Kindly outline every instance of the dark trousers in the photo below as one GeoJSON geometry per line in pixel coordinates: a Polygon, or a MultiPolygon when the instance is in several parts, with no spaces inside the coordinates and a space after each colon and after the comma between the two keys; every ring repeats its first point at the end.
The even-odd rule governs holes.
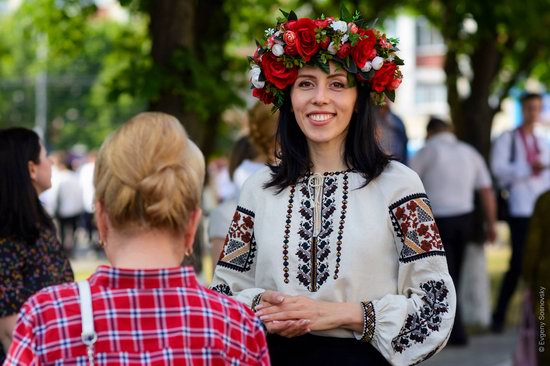
{"type": "Polygon", "coordinates": [[[505,322],[506,314],[509,302],[516,289],[518,283],[522,268],[524,246],[528,229],[529,221],[529,217],[509,217],[508,222],[510,228],[512,252],[508,270],[505,275],[502,283],[498,300],[493,317],[493,325],[497,327],[502,327],[505,322]]]}
{"type": "Polygon", "coordinates": [[[361,366],[383,366],[390,365],[385,359],[370,343],[366,343],[350,338],[344,338],[324,337],[307,334],[303,336],[291,338],[287,338],[272,334],[268,334],[267,339],[268,347],[272,366],[301,366],[316,365],[361,366]]]}
{"type": "Polygon", "coordinates": [[[60,234],[60,240],[68,255],[72,257],[74,254],[76,242],[76,230],[78,226],[80,215],[76,215],[69,217],[58,217],[60,234]],[[67,235],[71,235],[68,238],[67,235]]]}
{"type": "MultiPolygon", "coordinates": [[[[474,213],[442,218],[436,218],[436,223],[438,227],[443,245],[445,250],[450,275],[453,281],[458,295],[461,274],[461,270],[464,259],[464,255],[467,243],[471,240],[474,228],[474,213]]],[[[463,324],[462,320],[460,303],[457,297],[457,304],[454,324],[449,341],[451,343],[462,344],[467,342],[467,333],[463,324]]]]}

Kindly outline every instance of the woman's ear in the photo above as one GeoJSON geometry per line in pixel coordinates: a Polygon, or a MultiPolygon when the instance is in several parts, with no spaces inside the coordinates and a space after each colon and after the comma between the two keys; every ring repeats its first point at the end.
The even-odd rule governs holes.
{"type": "Polygon", "coordinates": [[[28,163],[28,165],[29,175],[32,181],[35,182],[37,178],[37,166],[31,159],[28,163]]]}
{"type": "Polygon", "coordinates": [[[96,201],[95,206],[95,214],[96,222],[99,234],[99,238],[103,243],[107,243],[109,231],[108,224],[108,219],[103,205],[100,201],[96,201]]]}
{"type": "Polygon", "coordinates": [[[185,233],[185,241],[184,245],[186,253],[192,252],[194,242],[196,233],[202,216],[202,208],[198,208],[189,214],[189,219],[185,233]]]}

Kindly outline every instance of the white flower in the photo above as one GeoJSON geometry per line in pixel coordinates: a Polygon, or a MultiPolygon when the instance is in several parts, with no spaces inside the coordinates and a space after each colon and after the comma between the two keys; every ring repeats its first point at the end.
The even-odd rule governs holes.
{"type": "Polygon", "coordinates": [[[373,67],[371,62],[369,61],[367,61],[363,67],[362,66],[361,71],[365,72],[369,72],[372,68],[373,67]]]}
{"type": "Polygon", "coordinates": [[[250,80],[252,84],[253,84],[255,88],[262,88],[266,85],[264,81],[259,81],[259,77],[261,73],[261,69],[258,65],[253,65],[251,68],[249,75],[250,75],[250,80]]]}
{"type": "Polygon", "coordinates": [[[334,44],[335,43],[331,41],[327,49],[327,50],[330,54],[335,55],[337,52],[337,50],[334,44]]]}
{"type": "Polygon", "coordinates": [[[265,34],[266,38],[267,38],[274,34],[275,33],[275,29],[271,28],[269,28],[265,30],[265,34]]]}
{"type": "Polygon", "coordinates": [[[341,21],[341,20],[339,21],[333,21],[330,25],[330,26],[333,30],[338,32],[345,33],[347,30],[347,24],[345,21],[341,21]]]}
{"type": "Polygon", "coordinates": [[[372,61],[372,68],[375,70],[379,70],[382,66],[384,62],[384,60],[382,57],[378,56],[376,56],[372,61]]]}
{"type": "Polygon", "coordinates": [[[282,45],[278,44],[274,44],[271,50],[273,54],[274,55],[278,57],[284,54],[284,49],[282,45]]]}
{"type": "Polygon", "coordinates": [[[341,44],[343,44],[347,42],[349,38],[349,36],[350,35],[346,34],[341,38],[341,44]]]}

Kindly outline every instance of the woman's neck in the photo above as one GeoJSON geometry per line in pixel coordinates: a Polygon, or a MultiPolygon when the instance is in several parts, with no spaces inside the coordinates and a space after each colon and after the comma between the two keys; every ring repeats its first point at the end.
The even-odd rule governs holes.
{"type": "Polygon", "coordinates": [[[310,157],[313,167],[311,172],[315,173],[336,172],[348,169],[348,168],[344,161],[344,141],[338,143],[331,141],[332,142],[321,144],[317,144],[309,143],[309,149],[310,157]]]}
{"type": "Polygon", "coordinates": [[[108,240],[105,244],[105,250],[107,258],[113,267],[133,269],[151,269],[176,267],[180,266],[183,260],[185,248],[184,244],[185,240],[184,237],[178,237],[164,231],[154,230],[156,231],[145,231],[138,234],[130,235],[125,235],[111,231],[108,240]]]}

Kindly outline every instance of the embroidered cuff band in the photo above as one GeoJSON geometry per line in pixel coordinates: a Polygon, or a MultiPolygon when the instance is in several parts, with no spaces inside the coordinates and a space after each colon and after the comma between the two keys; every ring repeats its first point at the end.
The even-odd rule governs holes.
{"type": "Polygon", "coordinates": [[[371,301],[365,301],[361,303],[363,310],[363,329],[362,336],[360,339],[361,342],[370,342],[374,335],[375,329],[376,319],[374,307],[371,301]]]}

